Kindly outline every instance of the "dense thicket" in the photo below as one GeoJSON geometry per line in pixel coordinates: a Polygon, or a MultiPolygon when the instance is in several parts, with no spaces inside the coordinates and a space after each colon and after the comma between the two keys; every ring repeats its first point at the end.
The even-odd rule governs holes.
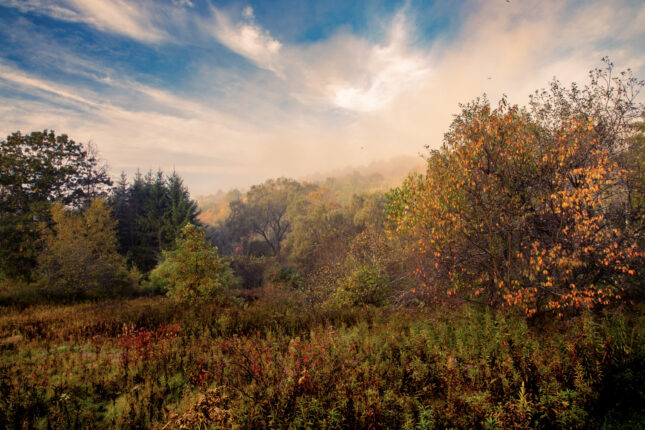
{"type": "Polygon", "coordinates": [[[382,192],[356,195],[348,202],[343,202],[336,191],[323,184],[302,183],[282,178],[253,187],[230,203],[229,216],[217,226],[209,230],[209,236],[222,252],[231,256],[233,268],[245,288],[260,287],[264,282],[299,290],[306,290],[312,301],[328,301],[329,305],[382,304],[394,293],[392,286],[400,284],[403,258],[395,256],[396,240],[385,240],[384,217],[385,198],[382,192]]]}

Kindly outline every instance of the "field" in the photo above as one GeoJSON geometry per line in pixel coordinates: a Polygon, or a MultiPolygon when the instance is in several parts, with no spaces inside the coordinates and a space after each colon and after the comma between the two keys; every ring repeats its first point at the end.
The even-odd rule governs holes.
{"type": "Polygon", "coordinates": [[[548,428],[637,428],[645,423],[645,307],[616,308],[595,314],[584,314],[565,320],[529,321],[522,316],[470,307],[438,308],[355,307],[342,310],[309,309],[294,296],[274,291],[249,304],[181,306],[161,296],[67,305],[34,305],[22,310],[3,307],[0,319],[0,428],[548,428]]]}

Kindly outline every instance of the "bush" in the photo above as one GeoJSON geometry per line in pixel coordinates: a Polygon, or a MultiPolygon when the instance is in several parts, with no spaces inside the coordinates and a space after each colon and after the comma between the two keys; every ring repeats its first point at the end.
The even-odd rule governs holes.
{"type": "Polygon", "coordinates": [[[265,280],[277,285],[282,285],[294,289],[301,289],[304,284],[304,278],[292,267],[276,263],[265,272],[264,277],[265,280]]]}
{"type": "Polygon", "coordinates": [[[250,255],[235,255],[231,257],[231,266],[235,275],[241,279],[241,287],[247,289],[256,288],[261,286],[263,282],[265,272],[271,261],[269,257],[258,257],[250,255]]]}
{"type": "Polygon", "coordinates": [[[367,264],[360,264],[345,277],[340,283],[327,302],[328,306],[339,308],[351,306],[370,305],[379,306],[385,304],[388,294],[388,278],[378,267],[367,264]]]}
{"type": "Polygon", "coordinates": [[[221,300],[235,283],[235,278],[229,265],[219,254],[216,248],[210,246],[206,240],[203,230],[191,224],[187,224],[182,230],[175,251],[163,251],[163,260],[150,274],[151,283],[158,289],[167,289],[167,295],[179,302],[198,302],[216,300],[221,300]]]}

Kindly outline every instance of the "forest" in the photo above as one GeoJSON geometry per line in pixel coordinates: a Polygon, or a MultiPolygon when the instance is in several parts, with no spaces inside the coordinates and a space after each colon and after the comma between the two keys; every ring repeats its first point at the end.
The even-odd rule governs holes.
{"type": "Polygon", "coordinates": [[[607,64],[590,72],[586,84],[566,86],[556,80],[532,94],[526,107],[482,97],[460,105],[439,149],[427,148],[422,169],[403,176],[358,173],[320,180],[270,179],[246,189],[219,193],[200,207],[177,172],[148,171],[113,181],[94,148],[52,131],[15,132],[0,143],[0,428],[143,428],[176,429],[236,428],[413,429],[456,428],[506,429],[531,428],[643,428],[645,415],[645,107],[637,101],[644,82],[607,64]]]}

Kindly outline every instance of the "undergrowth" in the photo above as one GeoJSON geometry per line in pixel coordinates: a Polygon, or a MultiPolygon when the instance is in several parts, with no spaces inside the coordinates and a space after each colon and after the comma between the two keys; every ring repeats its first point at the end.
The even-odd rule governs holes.
{"type": "Polygon", "coordinates": [[[568,320],[528,321],[522,316],[472,308],[405,309],[364,307],[312,310],[294,301],[261,300],[250,304],[182,306],[162,298],[139,298],[130,300],[70,305],[31,306],[23,310],[4,308],[0,320],[0,428],[429,428],[637,428],[645,419],[645,308],[615,309],[599,314],[585,314],[568,320]]]}

